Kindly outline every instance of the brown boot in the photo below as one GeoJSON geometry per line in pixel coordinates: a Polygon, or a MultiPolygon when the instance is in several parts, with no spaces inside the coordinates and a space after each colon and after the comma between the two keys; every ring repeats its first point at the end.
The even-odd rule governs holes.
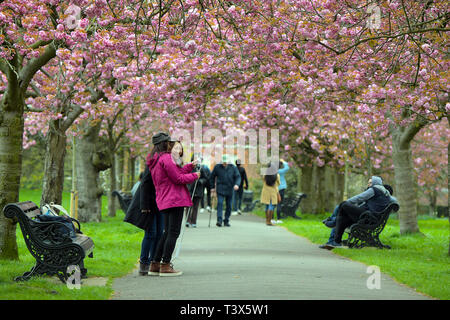
{"type": "Polygon", "coordinates": [[[271,222],[271,211],[266,211],[266,225],[270,226],[274,226],[273,225],[271,222]]]}
{"type": "Polygon", "coordinates": [[[150,269],[148,274],[151,276],[159,276],[160,268],[160,262],[156,262],[152,261],[150,265],[150,269]]]}
{"type": "Polygon", "coordinates": [[[174,270],[171,263],[161,263],[160,265],[160,269],[159,276],[165,277],[176,276],[180,276],[182,273],[182,271],[180,271],[174,270]]]}
{"type": "Polygon", "coordinates": [[[148,274],[149,269],[150,265],[149,264],[145,264],[140,262],[139,273],[139,275],[143,276],[147,276],[148,274]]]}

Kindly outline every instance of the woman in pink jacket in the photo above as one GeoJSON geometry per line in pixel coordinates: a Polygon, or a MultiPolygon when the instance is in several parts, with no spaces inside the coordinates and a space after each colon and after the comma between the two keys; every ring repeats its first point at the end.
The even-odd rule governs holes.
{"type": "MultiPolygon", "coordinates": [[[[151,172],[156,194],[156,201],[158,208],[163,215],[165,228],[162,236],[157,245],[155,254],[153,260],[150,265],[150,274],[155,274],[159,273],[160,276],[179,276],[183,272],[174,270],[170,263],[177,239],[180,233],[184,210],[184,207],[192,206],[192,202],[186,184],[190,184],[199,178],[199,173],[189,173],[193,170],[195,163],[191,163],[184,166],[177,165],[180,159],[180,155],[176,149],[177,145],[181,146],[178,141],[174,145],[169,143],[169,150],[162,152],[156,152],[152,150],[147,159],[147,163],[151,172]],[[173,153],[170,146],[175,148],[173,153]]],[[[151,138],[154,145],[164,141],[174,141],[165,133],[159,132],[151,138]]]]}

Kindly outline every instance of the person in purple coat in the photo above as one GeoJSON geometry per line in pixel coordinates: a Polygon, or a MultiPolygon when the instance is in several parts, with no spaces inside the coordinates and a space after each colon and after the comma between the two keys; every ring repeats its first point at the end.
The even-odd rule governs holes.
{"type": "MultiPolygon", "coordinates": [[[[183,217],[184,207],[192,206],[191,197],[186,185],[192,183],[199,178],[199,172],[191,173],[196,163],[194,162],[181,166],[180,155],[182,151],[182,146],[178,141],[173,144],[169,143],[169,150],[161,152],[151,152],[147,159],[147,163],[151,172],[152,177],[155,188],[156,201],[158,208],[163,215],[165,228],[162,236],[157,245],[154,257],[150,265],[150,275],[157,273],[161,276],[180,276],[182,272],[173,269],[171,262],[177,239],[180,234],[181,226],[183,217]]],[[[154,145],[163,141],[173,141],[168,134],[160,132],[152,137],[152,141],[154,145]]]]}

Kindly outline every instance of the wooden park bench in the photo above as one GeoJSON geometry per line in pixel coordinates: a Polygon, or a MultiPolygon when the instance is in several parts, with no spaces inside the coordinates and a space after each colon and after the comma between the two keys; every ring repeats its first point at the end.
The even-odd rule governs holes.
{"type": "Polygon", "coordinates": [[[297,219],[301,219],[300,217],[296,215],[296,211],[300,203],[303,198],[306,198],[307,195],[303,193],[296,193],[296,195],[292,197],[288,197],[284,199],[281,203],[281,213],[286,217],[291,217],[297,219]]]}
{"type": "Polygon", "coordinates": [[[32,201],[27,201],[23,202],[7,204],[3,210],[5,217],[19,223],[25,242],[29,251],[36,260],[36,263],[31,270],[14,279],[16,281],[25,281],[29,279],[33,276],[46,274],[50,276],[57,275],[60,280],[65,284],[70,275],[67,272],[68,267],[78,265],[81,271],[81,276],[84,277],[87,271],[84,267],[83,259],[87,256],[93,259],[93,252],[94,244],[91,238],[81,233],[80,224],[76,219],[70,218],[77,226],[74,233],[66,224],[56,221],[39,221],[39,217],[42,213],[38,206],[32,201]]]}
{"type": "Polygon", "coordinates": [[[345,230],[349,235],[347,241],[347,246],[350,248],[376,247],[381,249],[384,248],[390,249],[390,246],[382,243],[379,238],[380,233],[382,232],[388,220],[390,213],[399,211],[399,206],[397,202],[393,202],[387,206],[385,210],[379,213],[372,213],[368,211],[364,212],[360,217],[357,223],[355,223],[345,230]]]}
{"type": "Polygon", "coordinates": [[[120,206],[124,213],[126,213],[131,202],[132,198],[133,197],[129,194],[122,191],[115,190],[112,192],[112,196],[117,196],[120,206]]]}

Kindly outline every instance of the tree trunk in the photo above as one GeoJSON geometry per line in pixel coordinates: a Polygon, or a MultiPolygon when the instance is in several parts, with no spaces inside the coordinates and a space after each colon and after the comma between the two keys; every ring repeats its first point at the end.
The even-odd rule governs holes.
{"type": "Polygon", "coordinates": [[[394,191],[399,202],[400,208],[398,213],[399,215],[400,233],[402,234],[419,232],[417,217],[417,182],[413,170],[412,155],[410,143],[412,139],[418,130],[411,136],[411,132],[405,128],[400,127],[391,131],[393,147],[392,150],[392,156],[394,165],[395,181],[395,189],[394,191]]]}
{"type": "Polygon", "coordinates": [[[9,110],[5,104],[5,98],[0,108],[0,259],[4,259],[13,260],[18,259],[18,252],[16,240],[16,222],[5,217],[3,213],[3,207],[9,203],[19,202],[19,192],[22,158],[22,150],[24,122],[22,115],[22,111],[16,112],[9,110]]]}
{"type": "MultiPolygon", "coordinates": [[[[22,161],[23,141],[24,124],[23,113],[25,103],[23,94],[20,88],[20,83],[16,72],[10,67],[2,70],[6,75],[8,79],[8,83],[0,104],[0,259],[7,259],[11,260],[18,259],[18,252],[16,240],[16,222],[6,218],[3,213],[3,207],[9,203],[18,202],[22,161]]],[[[19,68],[18,56],[15,56],[10,63],[17,71],[19,68]]]]}
{"type": "Polygon", "coordinates": [[[436,209],[437,199],[437,191],[434,187],[429,196],[429,210],[428,214],[432,216],[434,216],[436,213],[437,207],[436,209]]]}
{"type": "Polygon", "coordinates": [[[103,191],[99,183],[99,172],[105,170],[111,166],[108,153],[105,157],[105,152],[107,144],[99,141],[99,134],[101,122],[94,126],[90,127],[86,134],[76,140],[76,169],[78,174],[77,179],[77,188],[79,193],[78,208],[78,217],[81,222],[93,221],[97,222],[101,221],[101,198],[103,191]]]}
{"type": "Polygon", "coordinates": [[[129,185],[129,176],[130,178],[129,169],[129,151],[127,147],[124,147],[123,150],[123,159],[122,176],[123,178],[122,191],[127,192],[129,192],[131,188],[129,185]]]}
{"type": "Polygon", "coordinates": [[[340,171],[337,167],[336,169],[335,189],[335,196],[334,201],[335,205],[336,205],[340,204],[343,200],[344,196],[345,180],[345,174],[341,172],[340,171]]]}
{"type": "Polygon", "coordinates": [[[62,204],[62,196],[64,180],[64,162],[66,153],[67,139],[65,132],[59,129],[58,121],[52,121],[50,125],[50,129],[46,138],[46,149],[44,165],[44,170],[43,189],[40,203],[41,207],[47,203],[53,202],[56,204],[62,204]]]}
{"type": "Polygon", "coordinates": [[[302,173],[301,184],[301,188],[302,192],[306,194],[307,197],[302,200],[300,204],[302,214],[303,213],[311,214],[313,211],[313,202],[314,204],[313,196],[312,192],[313,190],[312,186],[313,168],[308,166],[305,166],[301,168],[302,173]]]}
{"type": "Polygon", "coordinates": [[[117,202],[115,195],[113,198],[112,193],[116,189],[117,190],[116,169],[116,164],[115,155],[112,155],[112,158],[110,172],[110,191],[108,195],[108,215],[112,217],[116,217],[117,204],[116,206],[117,202]]]}
{"type": "MultiPolygon", "coordinates": [[[[447,169],[448,183],[447,193],[448,203],[448,207],[447,205],[449,224],[450,222],[450,201],[449,197],[450,189],[450,151],[450,142],[448,145],[448,165],[447,169]]],[[[449,238],[449,245],[448,254],[450,257],[450,235],[449,238]]],[[[450,117],[447,117],[449,125],[450,127],[450,117]]]]}
{"type": "Polygon", "coordinates": [[[319,167],[315,165],[314,190],[315,197],[316,201],[315,202],[315,207],[313,211],[313,214],[321,214],[326,212],[326,202],[327,192],[325,186],[325,182],[326,166],[319,167]]]}

